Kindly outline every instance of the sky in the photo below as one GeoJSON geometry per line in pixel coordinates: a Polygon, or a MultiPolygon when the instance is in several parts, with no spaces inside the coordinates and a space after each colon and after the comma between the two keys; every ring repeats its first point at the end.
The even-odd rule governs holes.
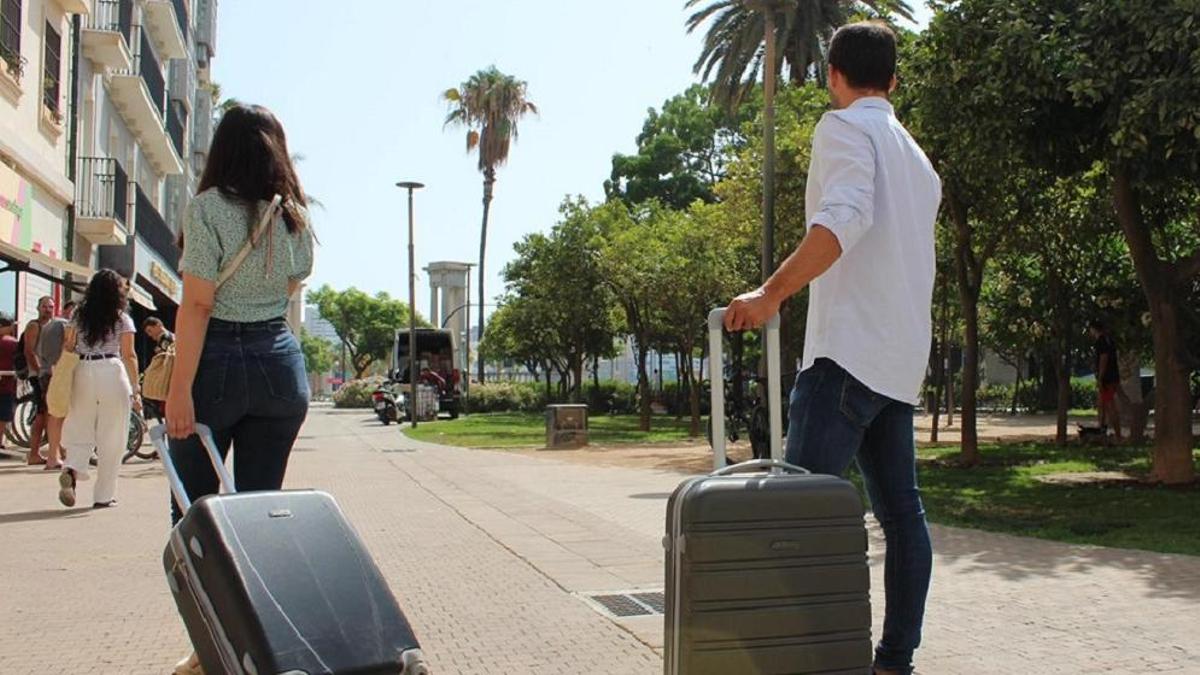
{"type": "Polygon", "coordinates": [[[290,150],[305,157],[297,166],[306,191],[323,204],[313,209],[314,228],[321,243],[311,286],[357,287],[371,293],[384,291],[408,301],[406,194],[393,185],[402,180],[417,180],[428,186],[415,194],[417,309],[424,316],[430,309],[423,268],[432,261],[478,262],[482,183],[475,156],[466,153],[464,129],[442,128],[448,109],[440,94],[490,65],[528,82],[528,95],[541,112],[522,121],[508,164],[500,169],[489,221],[486,294],[491,299],[502,291],[501,269],[512,257],[513,244],[527,234],[552,228],[561,202],[570,194],[600,201],[614,152],[632,153],[647,111],[697,81],[691,68],[699,52],[701,36],[686,34],[684,0],[609,0],[601,4],[569,0],[462,0],[455,2],[416,0],[230,0],[220,3],[213,78],[224,96],[272,108],[287,130],[290,150]]]}

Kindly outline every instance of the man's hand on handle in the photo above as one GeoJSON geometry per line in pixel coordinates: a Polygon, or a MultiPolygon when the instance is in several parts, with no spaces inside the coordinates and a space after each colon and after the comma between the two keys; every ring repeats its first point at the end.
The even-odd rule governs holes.
{"type": "Polygon", "coordinates": [[[727,308],[724,318],[725,329],[732,332],[757,329],[764,324],[779,311],[780,302],[770,297],[762,287],[753,291],[742,294],[736,297],[727,308]]]}

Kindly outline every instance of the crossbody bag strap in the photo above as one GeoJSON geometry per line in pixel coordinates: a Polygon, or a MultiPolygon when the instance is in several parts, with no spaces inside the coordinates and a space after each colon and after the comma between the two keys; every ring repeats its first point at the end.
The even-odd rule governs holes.
{"type": "Polygon", "coordinates": [[[253,249],[258,240],[266,229],[271,226],[282,202],[282,196],[275,195],[261,217],[254,230],[250,233],[243,246],[234,257],[219,273],[215,283],[218,289],[231,278],[242,265],[253,249]]]}

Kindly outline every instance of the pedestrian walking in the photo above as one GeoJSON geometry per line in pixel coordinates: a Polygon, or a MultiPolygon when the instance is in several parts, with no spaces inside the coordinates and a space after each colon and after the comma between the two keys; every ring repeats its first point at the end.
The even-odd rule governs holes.
{"type": "MultiPolygon", "coordinates": [[[[38,359],[41,369],[39,376],[39,386],[43,399],[49,391],[52,379],[63,350],[66,328],[71,320],[78,303],[74,301],[69,301],[63,305],[61,316],[51,319],[39,332],[37,348],[38,359]]],[[[53,415],[47,405],[45,416],[45,427],[48,440],[48,461],[46,469],[61,468],[61,460],[65,459],[62,443],[64,418],[53,415]]]]}
{"type": "Polygon", "coordinates": [[[931,305],[935,271],[934,226],[941,196],[940,180],[927,157],[895,116],[889,97],[895,87],[896,41],[892,30],[879,23],[853,23],[837,30],[828,51],[829,85],[835,110],[825,114],[815,130],[806,201],[808,232],[798,247],[763,286],[732,301],[726,314],[726,327],[731,330],[759,327],[778,311],[782,301],[811,285],[803,363],[790,398],[786,460],[817,473],[842,475],[856,458],[875,514],[886,536],[885,586],[886,612],[881,638],[875,650],[874,673],[909,675],[920,638],[931,573],[932,549],[916,478],[913,412],[925,373],[931,341],[931,305]]]}
{"type": "MultiPolygon", "coordinates": [[[[218,491],[218,479],[194,432],[197,421],[209,425],[223,457],[232,449],[235,483],[240,491],[275,490],[281,488],[292,446],[308,411],[309,393],[303,357],[298,341],[284,319],[290,298],[312,270],[313,242],[304,193],[288,152],[284,130],[273,114],[263,107],[238,105],[224,113],[216,132],[199,189],[188,210],[182,233],[183,298],[176,319],[176,352],[166,406],[171,456],[191,501],[218,491]]],[[[201,672],[195,653],[178,664],[175,672],[188,675],[201,672]]],[[[182,515],[170,500],[174,522],[182,515]]]]}
{"type": "Polygon", "coordinates": [[[175,357],[174,344],[174,336],[158,317],[149,317],[142,323],[143,331],[154,343],[153,356],[143,375],[142,392],[146,418],[156,418],[161,424],[165,419],[165,403],[175,357]]]}
{"type": "Polygon", "coordinates": [[[89,462],[94,448],[98,457],[96,483],[93,489],[93,508],[106,508],[116,505],[117,481],[121,458],[126,448],[131,407],[140,410],[140,400],[133,383],[137,382],[137,358],[134,349],[135,324],[127,312],[128,281],[112,269],[103,269],[93,275],[79,308],[65,332],[64,348],[78,356],[79,362],[74,369],[70,388],[69,407],[63,428],[63,444],[67,452],[65,464],[60,476],[59,499],[64,506],[73,507],[77,501],[77,482],[89,480],[89,462]]]}
{"type": "Polygon", "coordinates": [[[25,373],[21,376],[28,379],[33,397],[34,413],[30,434],[30,448],[26,464],[31,466],[44,465],[45,471],[61,469],[61,452],[55,452],[56,448],[50,448],[45,459],[41,456],[40,451],[47,423],[46,386],[41,376],[43,367],[39,357],[41,332],[55,317],[57,304],[51,296],[43,296],[37,301],[38,317],[27,324],[20,341],[25,363],[25,373]]]}
{"type": "Polygon", "coordinates": [[[1121,422],[1116,400],[1121,381],[1118,362],[1119,355],[1116,343],[1104,323],[1099,320],[1094,320],[1089,323],[1089,332],[1093,340],[1094,368],[1098,394],[1098,410],[1101,433],[1106,435],[1109,425],[1113,427],[1115,441],[1120,442],[1122,438],[1121,422]]]}

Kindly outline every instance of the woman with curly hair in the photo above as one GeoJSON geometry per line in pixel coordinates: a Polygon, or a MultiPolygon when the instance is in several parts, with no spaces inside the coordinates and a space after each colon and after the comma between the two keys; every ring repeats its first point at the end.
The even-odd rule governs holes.
{"type": "Polygon", "coordinates": [[[131,407],[141,410],[141,403],[132,384],[138,381],[137,358],[134,349],[135,326],[127,311],[128,281],[112,269],[102,269],[93,276],[72,321],[65,331],[65,349],[79,355],[79,363],[74,370],[69,411],[63,426],[63,446],[66,450],[66,459],[60,478],[59,500],[67,507],[75,506],[77,481],[89,480],[89,459],[94,448],[98,454],[97,479],[93,492],[93,509],[115,506],[118,471],[127,440],[131,407]]]}

